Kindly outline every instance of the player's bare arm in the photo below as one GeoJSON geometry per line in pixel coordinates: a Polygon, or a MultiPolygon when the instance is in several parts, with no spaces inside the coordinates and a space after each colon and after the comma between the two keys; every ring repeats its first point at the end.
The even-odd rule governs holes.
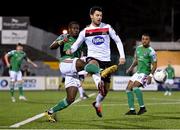
{"type": "Polygon", "coordinates": [[[59,46],[58,42],[56,41],[55,41],[48,47],[51,49],[57,49],[59,46]]]}
{"type": "Polygon", "coordinates": [[[63,44],[64,44],[65,40],[56,40],[50,45],[50,49],[56,49],[63,44]]]}
{"type": "Polygon", "coordinates": [[[50,49],[56,49],[63,44],[68,41],[68,39],[69,35],[62,35],[64,34],[60,35],[50,46],[50,49]]]}
{"type": "Polygon", "coordinates": [[[35,67],[37,68],[39,66],[36,64],[28,58],[27,57],[27,62],[31,64],[35,67]]]}
{"type": "Polygon", "coordinates": [[[7,67],[10,67],[10,64],[8,58],[9,57],[7,53],[5,56],[5,60],[7,67]]]}
{"type": "Polygon", "coordinates": [[[152,77],[157,67],[157,62],[153,62],[152,65],[151,73],[150,74],[147,78],[147,84],[150,84],[152,79],[152,77]]]}
{"type": "Polygon", "coordinates": [[[136,55],[135,55],[132,65],[126,70],[126,74],[127,73],[131,72],[138,63],[138,61],[136,55]]]}

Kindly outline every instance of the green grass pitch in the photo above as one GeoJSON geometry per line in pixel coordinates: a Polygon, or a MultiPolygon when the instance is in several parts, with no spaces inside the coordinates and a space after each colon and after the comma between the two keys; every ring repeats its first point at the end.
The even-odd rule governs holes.
{"type": "MultiPolygon", "coordinates": [[[[44,117],[24,125],[18,128],[25,129],[180,129],[180,92],[173,92],[171,96],[164,96],[162,92],[144,92],[144,99],[146,107],[148,112],[143,115],[134,115],[128,116],[123,114],[128,111],[127,100],[126,93],[121,91],[113,92],[115,91],[110,91],[107,96],[103,103],[103,118],[97,117],[94,109],[91,104],[95,100],[95,96],[72,105],[68,108],[61,111],[57,113],[57,117],[58,121],[55,123],[51,123],[44,117]]],[[[53,106],[66,95],[66,91],[35,91],[37,92],[30,91],[26,91],[25,94],[28,99],[26,102],[18,100],[18,93],[16,90],[16,97],[17,101],[14,103],[11,102],[9,92],[5,91],[0,91],[0,129],[9,128],[9,126],[22,121],[28,118],[43,112],[49,108],[53,106]]],[[[136,99],[135,99],[136,110],[139,110],[136,99]]],[[[90,94],[98,91],[87,91],[88,94],[90,94]]]]}

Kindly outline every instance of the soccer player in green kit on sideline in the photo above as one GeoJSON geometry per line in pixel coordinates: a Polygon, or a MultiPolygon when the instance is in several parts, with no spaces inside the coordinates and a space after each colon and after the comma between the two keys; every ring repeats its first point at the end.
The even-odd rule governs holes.
{"type": "Polygon", "coordinates": [[[171,64],[169,63],[167,67],[166,66],[165,70],[167,73],[167,78],[164,85],[165,85],[165,91],[164,95],[166,96],[167,95],[171,96],[172,95],[171,91],[172,93],[172,87],[174,83],[175,73],[175,71],[171,64]]]}
{"type": "Polygon", "coordinates": [[[10,86],[9,84],[10,89],[11,97],[12,102],[16,102],[16,100],[14,96],[14,89],[15,85],[17,85],[19,89],[19,100],[27,100],[25,96],[24,97],[23,88],[23,83],[22,76],[21,67],[23,60],[25,60],[29,63],[33,65],[35,67],[37,67],[37,65],[28,58],[26,54],[23,50],[23,45],[20,43],[19,42],[16,46],[16,50],[13,50],[9,52],[5,55],[5,60],[6,64],[9,69],[10,81],[10,86]]]}
{"type": "Polygon", "coordinates": [[[157,58],[155,50],[151,47],[150,46],[150,38],[149,34],[143,34],[142,36],[141,43],[143,43],[136,48],[134,60],[131,66],[127,69],[127,73],[133,71],[134,67],[137,66],[137,70],[136,72],[131,78],[128,83],[126,90],[126,92],[128,100],[129,109],[131,109],[124,115],[140,115],[146,112],[147,112],[146,108],[144,104],[143,98],[143,94],[140,88],[141,87],[145,87],[146,85],[151,83],[151,80],[154,73],[157,67],[157,58]],[[134,105],[134,94],[136,95],[138,103],[140,108],[138,112],[139,113],[136,113],[134,105]]]}

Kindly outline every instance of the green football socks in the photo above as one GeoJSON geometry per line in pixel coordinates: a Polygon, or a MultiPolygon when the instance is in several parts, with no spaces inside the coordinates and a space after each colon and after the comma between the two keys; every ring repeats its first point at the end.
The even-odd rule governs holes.
{"type": "Polygon", "coordinates": [[[17,87],[19,88],[19,94],[20,96],[24,96],[22,83],[17,83],[17,87]]]}
{"type": "Polygon", "coordinates": [[[69,105],[66,99],[64,99],[62,100],[52,108],[51,109],[53,112],[54,113],[63,109],[69,106],[70,104],[69,105]]]}
{"type": "Polygon", "coordinates": [[[10,89],[10,93],[13,98],[14,94],[14,83],[10,82],[10,86],[9,84],[10,89]]]}
{"type": "Polygon", "coordinates": [[[141,90],[137,87],[136,87],[134,88],[133,89],[133,90],[136,95],[138,102],[139,106],[142,107],[144,106],[143,95],[141,90]]]}
{"type": "Polygon", "coordinates": [[[130,110],[134,110],[134,96],[132,91],[128,90],[126,90],[128,101],[128,103],[130,110]]]}
{"type": "Polygon", "coordinates": [[[87,64],[84,68],[85,71],[91,74],[95,74],[100,72],[100,69],[97,65],[93,64],[87,64]]]}

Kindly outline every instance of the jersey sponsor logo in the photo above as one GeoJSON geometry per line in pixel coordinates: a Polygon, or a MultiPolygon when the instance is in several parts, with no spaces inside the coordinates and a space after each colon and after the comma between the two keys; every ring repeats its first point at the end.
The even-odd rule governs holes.
{"type": "Polygon", "coordinates": [[[144,56],[147,56],[148,54],[148,52],[144,52],[144,56]]]}
{"type": "Polygon", "coordinates": [[[95,29],[90,29],[85,31],[85,37],[99,35],[108,35],[109,33],[109,28],[99,28],[95,29]]]}
{"type": "Polygon", "coordinates": [[[102,45],[100,44],[104,43],[104,41],[105,41],[103,37],[99,36],[97,36],[92,39],[92,43],[96,45],[102,45]]]}

